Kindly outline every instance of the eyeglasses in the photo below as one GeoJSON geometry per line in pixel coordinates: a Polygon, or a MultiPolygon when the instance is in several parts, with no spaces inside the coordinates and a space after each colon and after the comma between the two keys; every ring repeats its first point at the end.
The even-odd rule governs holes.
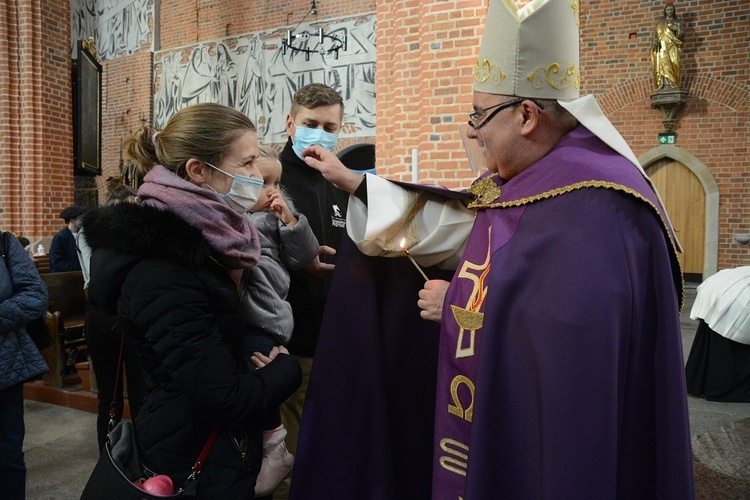
{"type": "Polygon", "coordinates": [[[522,98],[517,98],[517,99],[495,105],[469,113],[469,119],[468,124],[477,131],[484,126],[499,112],[504,109],[521,103],[526,100],[530,100],[536,104],[541,109],[545,109],[542,105],[532,99],[522,98]],[[479,125],[476,124],[478,120],[484,116],[487,112],[494,109],[479,125]]]}

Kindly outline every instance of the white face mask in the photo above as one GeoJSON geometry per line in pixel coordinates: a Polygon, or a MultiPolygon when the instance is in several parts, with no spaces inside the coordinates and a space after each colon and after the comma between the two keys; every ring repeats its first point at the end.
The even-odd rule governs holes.
{"type": "Polygon", "coordinates": [[[254,206],[258,199],[262,188],[264,184],[263,180],[239,174],[232,175],[207,162],[204,163],[209,166],[233,179],[232,184],[228,193],[220,195],[227,203],[231,207],[236,211],[240,213],[244,213],[254,206]]]}

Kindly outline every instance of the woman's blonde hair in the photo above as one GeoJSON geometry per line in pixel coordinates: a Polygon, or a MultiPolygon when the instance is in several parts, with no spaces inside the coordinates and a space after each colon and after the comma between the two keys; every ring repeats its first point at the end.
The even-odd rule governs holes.
{"type": "Polygon", "coordinates": [[[254,123],[242,113],[234,109],[214,103],[200,103],[182,109],[173,116],[161,131],[150,127],[142,127],[126,140],[124,146],[128,155],[136,165],[139,173],[144,174],[158,163],[183,178],[187,178],[185,167],[187,161],[193,158],[216,165],[220,163],[233,142],[244,133],[248,131],[257,132],[254,123]]]}

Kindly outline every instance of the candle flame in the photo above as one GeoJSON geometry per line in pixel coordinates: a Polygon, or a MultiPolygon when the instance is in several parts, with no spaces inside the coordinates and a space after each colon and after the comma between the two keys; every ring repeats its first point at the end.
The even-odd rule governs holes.
{"type": "Polygon", "coordinates": [[[401,242],[400,240],[400,246],[402,249],[402,250],[406,251],[406,242],[405,238],[402,238],[401,242]]]}

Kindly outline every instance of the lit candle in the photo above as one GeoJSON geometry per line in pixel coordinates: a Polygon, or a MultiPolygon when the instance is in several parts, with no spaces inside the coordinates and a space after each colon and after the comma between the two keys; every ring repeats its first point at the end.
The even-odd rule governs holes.
{"type": "Polygon", "coordinates": [[[416,268],[426,281],[430,280],[429,279],[422,269],[414,259],[409,252],[406,247],[406,241],[404,237],[400,243],[402,250],[409,259],[414,266],[416,268]]]}

